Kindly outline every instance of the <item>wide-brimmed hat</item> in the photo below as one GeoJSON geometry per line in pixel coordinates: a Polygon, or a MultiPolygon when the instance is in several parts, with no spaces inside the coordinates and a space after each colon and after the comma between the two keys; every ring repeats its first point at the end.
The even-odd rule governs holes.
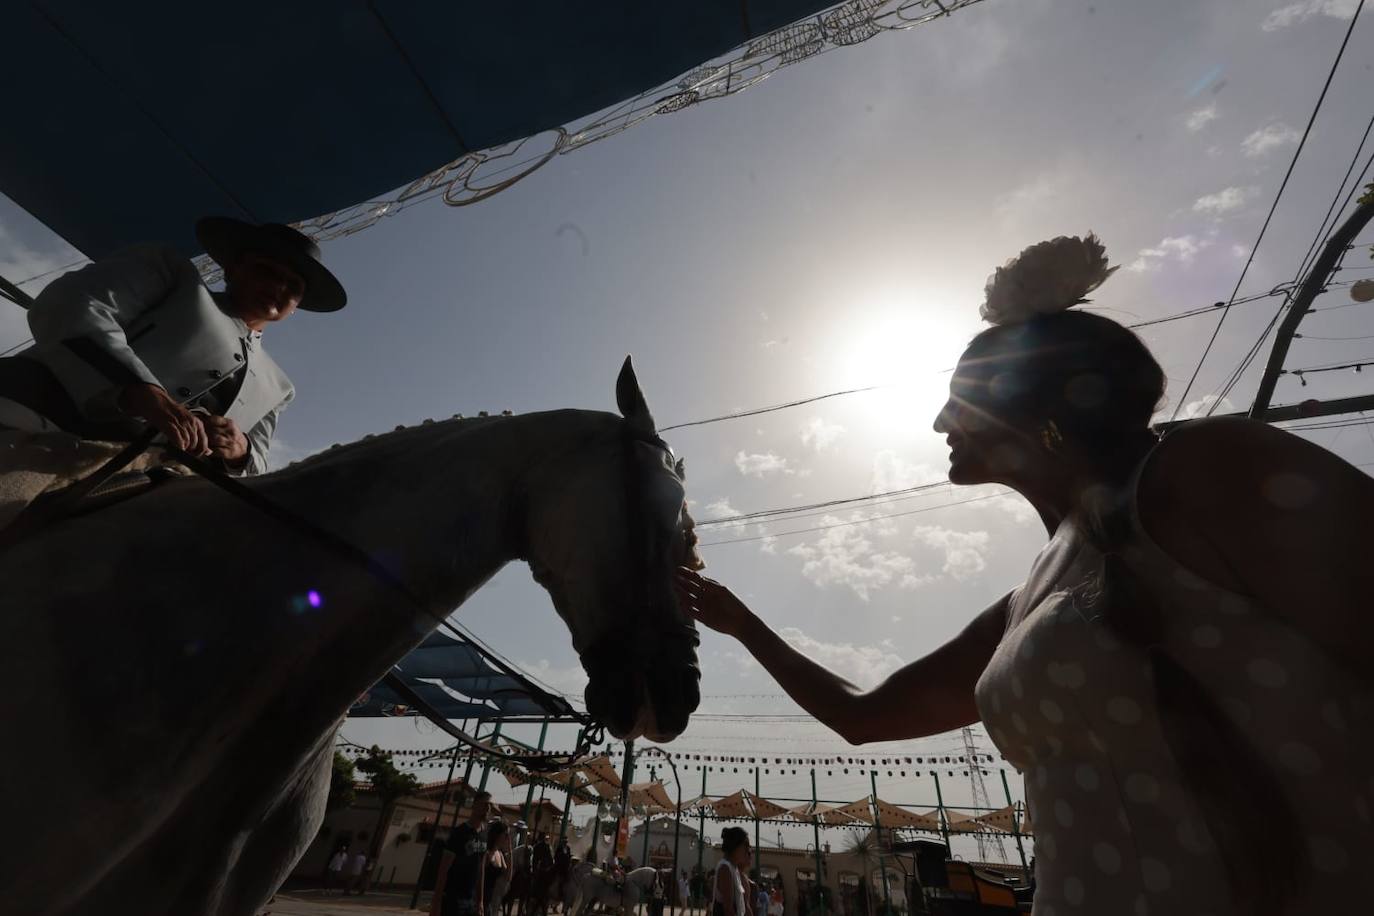
{"type": "Polygon", "coordinates": [[[255,252],[280,260],[301,275],[307,284],[299,308],[319,312],[331,312],[343,308],[347,301],[346,291],[336,277],[323,265],[319,246],[306,235],[286,225],[272,223],[256,225],[228,217],[206,217],[197,221],[195,228],[197,238],[209,256],[224,268],[232,265],[246,252],[255,252]]]}

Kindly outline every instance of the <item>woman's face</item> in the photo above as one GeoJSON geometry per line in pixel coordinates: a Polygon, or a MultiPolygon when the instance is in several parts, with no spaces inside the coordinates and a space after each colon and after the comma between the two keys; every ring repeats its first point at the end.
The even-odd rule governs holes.
{"type": "Polygon", "coordinates": [[[731,856],[732,860],[736,865],[741,867],[748,866],[752,859],[752,851],[747,840],[734,849],[731,856]]]}
{"type": "Polygon", "coordinates": [[[957,484],[1011,483],[1027,471],[1036,456],[1036,430],[1034,422],[1008,409],[1006,404],[1017,382],[1015,362],[1010,359],[973,356],[966,352],[953,373],[950,385],[950,397],[935,419],[933,430],[944,435],[950,448],[950,481],[957,484]]]}

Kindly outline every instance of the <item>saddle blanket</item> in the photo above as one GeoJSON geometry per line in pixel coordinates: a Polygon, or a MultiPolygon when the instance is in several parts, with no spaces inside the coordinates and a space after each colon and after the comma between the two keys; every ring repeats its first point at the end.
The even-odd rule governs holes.
{"type": "MultiPolygon", "coordinates": [[[[0,529],[4,528],[24,509],[39,497],[78,482],[97,470],[126,447],[127,443],[85,440],[61,431],[34,432],[0,427],[0,529]]],[[[91,494],[106,499],[116,495],[132,495],[152,483],[147,472],[157,468],[170,475],[185,476],[192,472],[154,446],[139,455],[125,468],[91,494]]]]}

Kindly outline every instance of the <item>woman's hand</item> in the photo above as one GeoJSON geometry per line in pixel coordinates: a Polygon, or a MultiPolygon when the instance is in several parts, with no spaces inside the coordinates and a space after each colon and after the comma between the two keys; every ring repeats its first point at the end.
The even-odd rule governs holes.
{"type": "Polygon", "coordinates": [[[752,612],[725,586],[686,567],[678,567],[675,584],[680,604],[694,619],[719,632],[738,638],[747,622],[752,618],[752,612]]]}

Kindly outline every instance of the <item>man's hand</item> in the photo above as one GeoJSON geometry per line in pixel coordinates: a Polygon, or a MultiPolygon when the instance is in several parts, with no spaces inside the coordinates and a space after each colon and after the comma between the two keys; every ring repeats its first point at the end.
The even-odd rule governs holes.
{"type": "Polygon", "coordinates": [[[249,446],[248,440],[232,419],[220,416],[205,416],[203,422],[208,438],[210,451],[217,457],[231,466],[242,464],[248,456],[249,446]]]}
{"type": "Polygon", "coordinates": [[[142,383],[125,386],[120,392],[117,399],[118,407],[126,414],[141,418],[164,435],[170,444],[192,455],[203,456],[211,454],[210,440],[205,427],[193,413],[174,399],[160,386],[142,383]]]}

